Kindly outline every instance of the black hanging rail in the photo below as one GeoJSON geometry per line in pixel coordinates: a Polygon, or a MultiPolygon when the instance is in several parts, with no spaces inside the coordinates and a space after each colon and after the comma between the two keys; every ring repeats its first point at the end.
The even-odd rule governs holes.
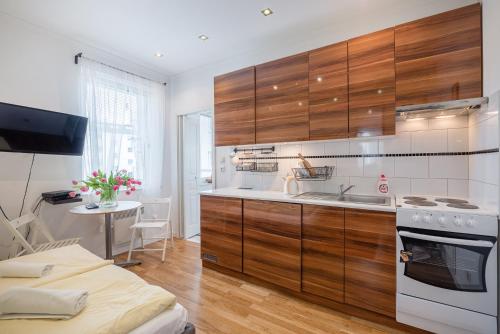
{"type": "MultiPolygon", "coordinates": [[[[74,57],[74,61],[75,65],[78,65],[80,57],[81,58],[83,58],[113,69],[132,75],[146,80],[157,82],[159,81],[157,81],[137,74],[132,72],[127,71],[122,69],[96,60],[83,56],[83,52],[78,52],[74,57]]],[[[168,84],[165,82],[158,82],[161,84],[165,86],[168,84]]]]}
{"type": "Polygon", "coordinates": [[[272,147],[253,148],[234,148],[233,151],[234,153],[243,152],[255,152],[259,151],[263,154],[272,153],[275,151],[275,146],[270,146],[272,147]]]}

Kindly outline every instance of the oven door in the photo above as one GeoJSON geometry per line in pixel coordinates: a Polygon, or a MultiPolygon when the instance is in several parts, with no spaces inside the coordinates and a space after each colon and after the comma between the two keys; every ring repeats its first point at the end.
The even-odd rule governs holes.
{"type": "Polygon", "coordinates": [[[496,276],[497,260],[496,241],[495,237],[467,235],[456,233],[398,227],[398,252],[399,256],[398,273],[398,292],[417,297],[436,301],[442,303],[486,313],[496,313],[496,293],[497,289],[496,276]]]}

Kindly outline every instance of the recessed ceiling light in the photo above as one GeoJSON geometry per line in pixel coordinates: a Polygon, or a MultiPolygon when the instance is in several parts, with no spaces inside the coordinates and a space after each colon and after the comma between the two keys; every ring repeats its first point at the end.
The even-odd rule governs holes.
{"type": "Polygon", "coordinates": [[[204,41],[207,40],[208,40],[208,36],[207,36],[203,34],[198,36],[199,39],[204,41]]]}
{"type": "Polygon", "coordinates": [[[160,58],[164,56],[164,54],[160,52],[156,52],[155,55],[155,56],[160,58]]]}
{"type": "Polygon", "coordinates": [[[423,120],[426,118],[418,117],[414,117],[416,118],[411,118],[405,120],[407,121],[418,121],[423,120]]]}
{"type": "Polygon", "coordinates": [[[261,11],[261,12],[264,16],[268,16],[274,13],[273,12],[270,8],[266,8],[262,10],[261,11]]]}

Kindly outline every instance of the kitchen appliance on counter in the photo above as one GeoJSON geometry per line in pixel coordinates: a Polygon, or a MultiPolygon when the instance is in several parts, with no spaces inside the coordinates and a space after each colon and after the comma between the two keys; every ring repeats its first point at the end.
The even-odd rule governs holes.
{"type": "Polygon", "coordinates": [[[466,200],[449,198],[425,196],[403,196],[396,199],[397,215],[397,321],[416,327],[438,333],[450,334],[471,333],[497,333],[497,260],[498,214],[466,200]]]}

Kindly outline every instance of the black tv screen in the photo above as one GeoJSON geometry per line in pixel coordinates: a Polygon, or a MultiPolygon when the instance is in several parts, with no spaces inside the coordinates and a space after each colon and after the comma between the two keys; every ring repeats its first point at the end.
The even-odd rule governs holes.
{"type": "Polygon", "coordinates": [[[78,116],[4,103],[0,103],[0,151],[9,152],[35,153],[44,154],[67,155],[82,155],[84,144],[88,118],[78,116]]]}

